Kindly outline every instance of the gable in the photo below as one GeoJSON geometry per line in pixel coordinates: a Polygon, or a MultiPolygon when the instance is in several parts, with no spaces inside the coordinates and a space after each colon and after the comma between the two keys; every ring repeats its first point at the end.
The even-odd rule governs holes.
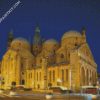
{"type": "Polygon", "coordinates": [[[85,43],[81,45],[79,49],[83,54],[84,52],[84,55],[88,57],[92,60],[94,61],[94,58],[90,48],[88,44],[86,43],[85,43]]]}

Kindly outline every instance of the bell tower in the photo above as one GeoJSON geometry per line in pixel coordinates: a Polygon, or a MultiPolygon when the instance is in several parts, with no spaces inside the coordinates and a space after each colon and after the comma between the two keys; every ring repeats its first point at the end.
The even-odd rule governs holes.
{"type": "Polygon", "coordinates": [[[33,39],[33,52],[34,56],[38,56],[36,55],[41,52],[42,44],[40,33],[40,28],[38,24],[35,29],[35,33],[33,39]]]}
{"type": "Polygon", "coordinates": [[[9,49],[11,45],[11,41],[12,42],[14,38],[12,29],[8,34],[7,47],[9,49]]]}

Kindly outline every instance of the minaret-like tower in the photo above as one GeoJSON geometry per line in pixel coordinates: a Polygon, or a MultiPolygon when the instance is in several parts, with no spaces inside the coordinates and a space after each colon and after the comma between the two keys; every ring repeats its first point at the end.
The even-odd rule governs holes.
{"type": "Polygon", "coordinates": [[[40,28],[38,24],[35,29],[35,34],[33,40],[33,52],[34,56],[38,56],[36,55],[41,52],[42,43],[40,33],[40,28]]]}
{"type": "Polygon", "coordinates": [[[81,31],[81,32],[84,42],[86,42],[86,28],[84,26],[81,31]]]}
{"type": "Polygon", "coordinates": [[[12,42],[14,38],[12,29],[8,34],[8,39],[7,43],[8,41],[7,45],[8,49],[9,49],[11,45],[11,41],[12,42]]]}

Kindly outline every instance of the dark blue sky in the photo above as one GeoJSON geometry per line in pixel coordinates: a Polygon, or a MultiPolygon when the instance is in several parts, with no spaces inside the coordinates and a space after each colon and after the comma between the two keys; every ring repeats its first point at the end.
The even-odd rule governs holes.
{"type": "MultiPolygon", "coordinates": [[[[29,40],[34,34],[34,29],[37,22],[40,24],[41,32],[42,37],[47,39],[50,38],[54,38],[59,41],[60,41],[61,37],[65,31],[74,30],[81,31],[82,26],[85,26],[87,30],[87,40],[89,44],[93,54],[95,60],[98,65],[98,70],[100,73],[100,58],[99,53],[100,55],[100,49],[99,45],[100,41],[100,0],[20,0],[21,2],[12,13],[5,18],[1,24],[0,22],[0,59],[1,59],[3,54],[5,53],[6,49],[7,40],[7,36],[11,29],[13,29],[14,35],[16,37],[23,37],[29,40]]],[[[15,3],[19,0],[0,0],[0,19],[15,3]]]]}

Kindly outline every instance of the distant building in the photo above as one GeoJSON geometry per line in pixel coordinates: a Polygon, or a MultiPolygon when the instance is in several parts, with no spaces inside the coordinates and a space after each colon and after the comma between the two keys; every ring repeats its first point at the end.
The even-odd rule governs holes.
{"type": "Polygon", "coordinates": [[[2,58],[1,73],[2,76],[4,80],[4,85],[2,86],[6,89],[14,83],[16,83],[16,85],[26,85],[24,86],[28,88],[39,89],[46,89],[51,86],[63,86],[69,88],[71,88],[77,90],[82,86],[86,85],[90,85],[96,84],[97,80],[97,65],[95,62],[92,54],[88,44],[86,40],[86,32],[84,28],[81,33],[80,33],[76,31],[69,31],[64,33],[61,39],[61,41],[59,44],[56,40],[52,39],[47,40],[43,42],[42,41],[40,34],[40,28],[36,26],[35,34],[33,42],[33,45],[29,45],[31,44],[25,39],[21,38],[17,38],[12,41],[9,48],[2,58]]]}

